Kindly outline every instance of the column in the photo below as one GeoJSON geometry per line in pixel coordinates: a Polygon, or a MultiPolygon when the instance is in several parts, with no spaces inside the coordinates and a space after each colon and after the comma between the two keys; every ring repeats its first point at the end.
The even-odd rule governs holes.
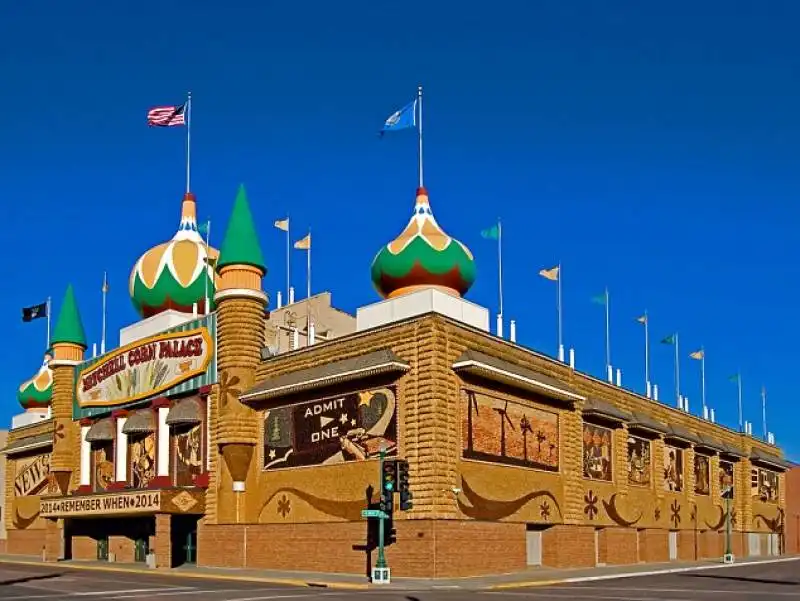
{"type": "Polygon", "coordinates": [[[116,482],[127,482],[127,435],[122,431],[127,419],[126,417],[118,417],[116,420],[116,447],[115,460],[116,482]]]}
{"type": "Polygon", "coordinates": [[[91,445],[86,439],[90,426],[82,424],[80,432],[80,487],[89,487],[91,484],[91,445]]]}
{"type": "Polygon", "coordinates": [[[166,422],[167,416],[170,409],[166,406],[158,407],[158,429],[157,434],[158,438],[157,451],[157,477],[169,477],[169,441],[169,436],[170,432],[169,427],[166,422]]]}

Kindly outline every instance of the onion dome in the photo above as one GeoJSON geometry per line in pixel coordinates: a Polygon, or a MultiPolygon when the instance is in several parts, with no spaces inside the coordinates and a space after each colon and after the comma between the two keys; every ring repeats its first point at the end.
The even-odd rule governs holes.
{"type": "Polygon", "coordinates": [[[49,366],[49,362],[52,358],[52,354],[48,351],[45,355],[42,365],[36,375],[22,383],[18,389],[17,398],[21,406],[27,411],[34,411],[49,408],[52,399],[53,373],[49,366]]]}
{"type": "Polygon", "coordinates": [[[136,263],[130,275],[129,290],[134,306],[142,317],[148,317],[169,309],[190,313],[195,303],[201,313],[206,313],[214,308],[205,306],[205,298],[213,299],[216,286],[216,277],[213,265],[219,255],[217,250],[207,246],[199,231],[196,219],[196,202],[194,194],[187,192],[183,198],[181,220],[178,230],[171,240],[154,247],[143,254],[136,263]]]}
{"type": "Polygon", "coordinates": [[[427,192],[424,188],[418,188],[414,212],[404,231],[395,239],[380,250],[373,261],[371,269],[372,280],[378,292],[385,298],[391,298],[423,288],[435,288],[456,296],[463,296],[475,281],[475,267],[473,255],[465,245],[445,233],[437,223],[432,213],[427,192]]]}

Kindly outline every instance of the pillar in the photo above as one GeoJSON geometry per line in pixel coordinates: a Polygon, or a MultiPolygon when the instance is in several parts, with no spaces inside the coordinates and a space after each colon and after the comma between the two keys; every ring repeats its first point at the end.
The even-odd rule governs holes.
{"type": "Polygon", "coordinates": [[[116,482],[121,483],[127,482],[127,461],[127,434],[123,433],[123,428],[127,420],[126,416],[120,416],[116,418],[116,434],[115,457],[115,478],[116,482]]]}
{"type": "Polygon", "coordinates": [[[242,506],[245,495],[239,495],[242,503],[230,496],[244,491],[258,439],[259,426],[257,413],[239,401],[239,395],[255,385],[255,371],[260,361],[260,351],[265,342],[265,333],[267,296],[262,290],[262,278],[267,272],[245,191],[243,185],[238,192],[220,252],[217,268],[220,276],[214,301],[217,307],[217,355],[218,383],[216,393],[210,397],[216,400],[216,441],[227,470],[227,476],[215,482],[218,498],[209,509],[210,517],[223,521],[239,521],[248,509],[242,506]]]}
{"type": "Polygon", "coordinates": [[[164,568],[168,569],[172,567],[171,523],[171,515],[167,514],[156,514],[155,519],[155,564],[156,568],[164,568]]]}

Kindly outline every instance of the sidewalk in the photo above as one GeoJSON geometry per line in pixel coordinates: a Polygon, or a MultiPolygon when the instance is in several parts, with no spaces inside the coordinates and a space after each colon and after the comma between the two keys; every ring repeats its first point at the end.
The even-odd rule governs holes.
{"type": "Polygon", "coordinates": [[[512,588],[531,587],[587,581],[642,576],[731,567],[760,563],[772,563],[799,560],[800,556],[789,556],[745,559],[728,566],[722,564],[721,559],[689,562],[677,562],[571,569],[533,568],[524,571],[500,575],[459,578],[426,579],[412,578],[393,578],[391,585],[374,585],[364,576],[349,574],[266,570],[212,568],[193,566],[184,566],[169,570],[150,569],[138,564],[72,560],[51,564],[43,562],[40,558],[29,556],[0,555],[0,563],[23,565],[56,565],[60,568],[145,574],[179,578],[215,580],[226,580],[286,585],[290,586],[347,589],[427,590],[458,589],[466,591],[497,590],[512,588]]]}

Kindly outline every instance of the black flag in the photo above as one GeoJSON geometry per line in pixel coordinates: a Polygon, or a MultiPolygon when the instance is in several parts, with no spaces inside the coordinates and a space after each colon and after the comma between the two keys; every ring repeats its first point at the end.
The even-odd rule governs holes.
{"type": "Polygon", "coordinates": [[[36,319],[47,317],[48,311],[48,302],[40,303],[40,304],[28,307],[24,307],[22,310],[22,318],[23,322],[29,322],[36,319]]]}

